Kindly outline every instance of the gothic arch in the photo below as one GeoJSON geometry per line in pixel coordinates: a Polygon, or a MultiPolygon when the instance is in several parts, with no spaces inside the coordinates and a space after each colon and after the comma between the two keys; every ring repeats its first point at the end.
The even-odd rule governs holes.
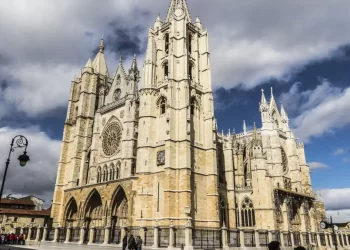
{"type": "Polygon", "coordinates": [[[222,195],[220,195],[219,198],[219,210],[220,222],[220,226],[228,226],[228,220],[227,203],[227,199],[222,195]]]}
{"type": "Polygon", "coordinates": [[[163,95],[161,95],[157,100],[156,104],[157,104],[158,109],[159,107],[159,114],[161,115],[166,113],[167,103],[167,98],[163,95]]]}
{"type": "Polygon", "coordinates": [[[122,162],[118,161],[115,166],[115,179],[119,179],[121,175],[120,169],[121,163],[122,162]]]}
{"type": "Polygon", "coordinates": [[[66,206],[65,212],[64,215],[65,222],[66,226],[68,226],[67,223],[74,223],[74,221],[76,221],[78,217],[78,207],[76,201],[74,197],[71,197],[66,206]]]}
{"type": "Polygon", "coordinates": [[[169,54],[170,46],[170,36],[169,32],[166,32],[163,37],[164,45],[164,55],[168,55],[169,54]]]}
{"type": "Polygon", "coordinates": [[[110,123],[117,122],[120,127],[121,131],[123,131],[123,126],[120,124],[122,124],[119,119],[115,116],[114,115],[110,117],[106,123],[102,131],[101,130],[101,135],[102,135],[110,123]]]}
{"type": "Polygon", "coordinates": [[[99,227],[104,226],[103,223],[103,206],[102,199],[99,193],[96,189],[93,189],[86,200],[84,212],[84,217],[89,219],[92,223],[93,226],[99,227]]]}
{"type": "Polygon", "coordinates": [[[243,199],[241,202],[241,208],[240,206],[241,214],[241,226],[244,227],[254,227],[255,225],[255,214],[254,207],[252,199],[246,196],[243,199]]]}
{"type": "Polygon", "coordinates": [[[169,77],[169,62],[168,60],[164,60],[161,65],[163,67],[161,67],[163,71],[163,74],[164,80],[169,77]]]}
{"type": "Polygon", "coordinates": [[[129,209],[128,199],[126,193],[124,189],[121,185],[119,185],[113,194],[110,205],[110,209],[109,210],[113,219],[114,226],[116,226],[116,225],[120,226],[128,220],[128,207],[129,209]]]}
{"type": "Polygon", "coordinates": [[[103,182],[108,181],[108,168],[106,164],[105,164],[103,168],[103,173],[102,171],[103,180],[102,178],[103,182]]]}
{"type": "Polygon", "coordinates": [[[196,96],[192,96],[190,100],[190,111],[191,115],[199,116],[200,108],[200,103],[197,98],[196,96]]]}
{"type": "Polygon", "coordinates": [[[101,166],[98,166],[97,171],[97,178],[96,182],[99,183],[102,181],[102,173],[101,166]]]}

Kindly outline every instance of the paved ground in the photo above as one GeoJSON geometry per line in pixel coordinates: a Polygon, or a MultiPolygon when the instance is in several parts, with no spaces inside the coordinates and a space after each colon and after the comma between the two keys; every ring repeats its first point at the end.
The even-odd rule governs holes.
{"type": "Polygon", "coordinates": [[[11,246],[5,245],[7,246],[0,245],[0,250],[22,250],[26,249],[39,250],[44,250],[48,249],[53,250],[94,250],[98,249],[105,250],[120,250],[122,249],[115,244],[107,245],[95,244],[97,245],[82,245],[72,244],[58,243],[44,242],[39,245],[21,245],[11,246]]]}

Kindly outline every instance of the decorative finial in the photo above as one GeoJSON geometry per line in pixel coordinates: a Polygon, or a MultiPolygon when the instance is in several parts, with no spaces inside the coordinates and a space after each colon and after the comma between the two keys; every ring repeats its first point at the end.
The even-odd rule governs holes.
{"type": "Polygon", "coordinates": [[[119,63],[122,63],[122,54],[121,54],[119,59],[119,63]]]}
{"type": "Polygon", "coordinates": [[[104,52],[104,41],[105,40],[101,39],[99,48],[99,52],[102,53],[104,52]]]}
{"type": "Polygon", "coordinates": [[[271,95],[273,95],[273,87],[271,87],[271,95]]]}
{"type": "Polygon", "coordinates": [[[136,54],[134,54],[133,59],[136,60],[136,54]]]}

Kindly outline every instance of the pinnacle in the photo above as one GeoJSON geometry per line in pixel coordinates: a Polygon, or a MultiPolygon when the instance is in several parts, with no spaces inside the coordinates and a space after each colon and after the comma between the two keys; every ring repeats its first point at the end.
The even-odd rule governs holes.
{"type": "Polygon", "coordinates": [[[89,58],[85,66],[85,68],[92,68],[93,66],[92,67],[92,62],[91,58],[89,58]]]}

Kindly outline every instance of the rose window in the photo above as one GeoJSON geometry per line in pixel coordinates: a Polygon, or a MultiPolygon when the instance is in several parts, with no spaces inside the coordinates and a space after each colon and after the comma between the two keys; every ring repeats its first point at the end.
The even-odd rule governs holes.
{"type": "Polygon", "coordinates": [[[120,126],[116,123],[111,123],[106,129],[103,134],[102,137],[103,137],[102,142],[102,147],[103,151],[106,156],[110,156],[114,155],[117,151],[119,147],[121,139],[121,130],[120,126]]]}

